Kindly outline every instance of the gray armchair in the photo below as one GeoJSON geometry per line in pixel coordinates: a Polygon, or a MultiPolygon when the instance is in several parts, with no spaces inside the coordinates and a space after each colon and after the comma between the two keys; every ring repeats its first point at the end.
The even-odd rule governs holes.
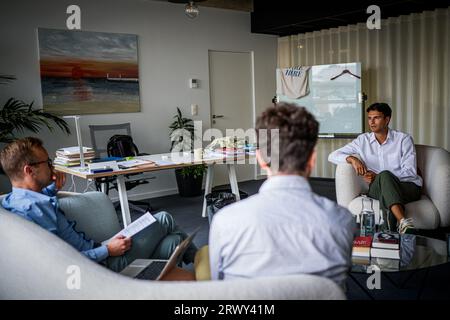
{"type": "MultiPolygon", "coordinates": [[[[204,281],[194,282],[172,281],[164,282],[133,279],[113,272],[90,260],[56,236],[37,225],[7,211],[0,206],[0,251],[2,255],[2,263],[0,263],[0,299],[172,299],[184,300],[209,299],[346,299],[343,292],[332,280],[312,275],[294,275],[227,281],[204,281]],[[79,275],[79,288],[74,286],[72,280],[79,275]]],[[[112,203],[107,196],[99,192],[90,192],[83,194],[62,194],[60,200],[61,207],[69,218],[77,221],[77,229],[85,231],[88,236],[98,241],[106,239],[116,233],[120,228],[112,203]]]]}
{"type": "MultiPolygon", "coordinates": [[[[423,145],[416,145],[417,163],[418,170],[423,178],[424,184],[421,199],[407,204],[405,210],[406,217],[414,219],[414,223],[417,228],[424,229],[435,229],[439,227],[450,227],[450,156],[449,152],[441,148],[423,145]]],[[[347,208],[355,215],[360,214],[362,207],[361,194],[367,193],[368,189],[368,185],[359,175],[358,177],[350,164],[339,164],[336,169],[336,189],[337,203],[347,208]]],[[[373,200],[375,214],[377,223],[379,220],[379,200],[373,200]]]]}

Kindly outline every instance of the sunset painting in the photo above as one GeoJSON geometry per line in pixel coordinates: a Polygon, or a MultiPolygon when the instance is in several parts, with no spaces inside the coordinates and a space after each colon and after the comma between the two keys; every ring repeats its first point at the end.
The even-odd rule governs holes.
{"type": "Polygon", "coordinates": [[[41,80],[44,110],[62,115],[114,113],[121,112],[140,112],[139,89],[139,79],[137,49],[137,36],[129,34],[60,30],[39,28],[38,32],[41,80]]]}

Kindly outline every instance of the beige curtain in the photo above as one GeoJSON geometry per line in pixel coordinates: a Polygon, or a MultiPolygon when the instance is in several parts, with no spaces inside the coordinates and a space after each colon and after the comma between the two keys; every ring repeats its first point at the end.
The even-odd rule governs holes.
{"type": "MultiPolygon", "coordinates": [[[[376,101],[386,102],[393,108],[393,115],[390,126],[395,129],[410,133],[417,144],[423,144],[437,146],[450,150],[450,35],[450,8],[442,9],[386,19],[382,19],[381,30],[368,30],[365,23],[279,38],[278,43],[278,67],[356,62],[362,62],[362,89],[368,96],[367,106],[376,101]]],[[[334,167],[328,163],[327,156],[332,151],[351,140],[322,140],[318,144],[318,158],[317,167],[313,175],[317,177],[334,177],[334,167]]]]}

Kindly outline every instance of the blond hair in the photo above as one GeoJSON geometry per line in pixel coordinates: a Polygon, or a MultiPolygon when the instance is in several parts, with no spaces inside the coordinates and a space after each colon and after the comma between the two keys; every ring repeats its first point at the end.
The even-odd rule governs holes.
{"type": "Polygon", "coordinates": [[[43,142],[39,138],[31,137],[21,138],[10,143],[6,146],[3,149],[0,153],[0,162],[3,169],[7,176],[13,181],[19,180],[23,178],[23,167],[27,164],[37,161],[37,159],[34,151],[36,147],[37,148],[43,148],[43,142]]]}

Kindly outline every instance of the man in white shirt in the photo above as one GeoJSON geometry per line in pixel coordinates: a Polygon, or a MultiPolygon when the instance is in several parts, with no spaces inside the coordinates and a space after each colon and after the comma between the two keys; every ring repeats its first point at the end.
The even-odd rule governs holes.
{"type": "Polygon", "coordinates": [[[331,153],[328,158],[329,161],[336,164],[346,162],[350,163],[358,175],[362,176],[369,185],[368,196],[379,200],[383,212],[389,213],[385,219],[389,224],[391,230],[395,230],[395,226],[398,222],[398,232],[403,233],[414,233],[414,227],[412,219],[405,218],[404,205],[409,202],[419,200],[421,195],[422,179],[417,173],[416,154],[413,138],[408,134],[388,128],[393,110],[385,103],[375,103],[367,108],[368,122],[371,132],[362,134],[345,146],[331,153]]]}
{"type": "Polygon", "coordinates": [[[268,178],[261,187],[258,194],[223,208],[213,217],[209,237],[209,250],[211,274],[212,279],[231,279],[293,274],[313,274],[330,278],[340,285],[344,285],[351,262],[352,243],[356,226],[353,218],[350,212],[329,199],[314,194],[307,180],[315,164],[316,158],[315,146],[317,141],[319,123],[304,108],[289,104],[279,104],[265,110],[257,121],[258,149],[256,155],[259,165],[268,172],[268,178]],[[270,136],[273,129],[278,131],[278,139],[270,136]],[[267,142],[264,135],[261,130],[267,131],[267,142]],[[272,146],[272,142],[278,142],[279,147],[272,146]],[[279,159],[277,165],[273,159],[279,159]],[[271,160],[265,155],[270,155],[271,160]]]}

